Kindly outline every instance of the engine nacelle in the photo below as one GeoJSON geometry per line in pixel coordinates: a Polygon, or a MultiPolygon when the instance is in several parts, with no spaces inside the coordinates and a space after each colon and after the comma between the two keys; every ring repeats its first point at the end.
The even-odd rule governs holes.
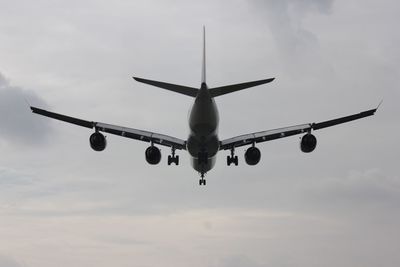
{"type": "Polygon", "coordinates": [[[258,164],[261,158],[261,153],[259,149],[255,147],[251,147],[247,149],[245,153],[245,160],[248,165],[254,165],[258,164]]]}
{"type": "Polygon", "coordinates": [[[317,143],[317,140],[315,136],[310,133],[309,133],[305,135],[301,138],[301,139],[300,145],[301,151],[305,153],[309,153],[313,151],[316,147],[317,143]]]}
{"type": "Polygon", "coordinates": [[[154,165],[158,164],[161,160],[161,154],[160,150],[156,147],[155,146],[151,146],[147,148],[145,152],[145,156],[146,160],[149,164],[154,165]]]}
{"type": "Polygon", "coordinates": [[[92,134],[89,139],[91,148],[96,151],[103,151],[106,147],[107,143],[106,138],[104,135],[98,132],[96,132],[92,134]]]}

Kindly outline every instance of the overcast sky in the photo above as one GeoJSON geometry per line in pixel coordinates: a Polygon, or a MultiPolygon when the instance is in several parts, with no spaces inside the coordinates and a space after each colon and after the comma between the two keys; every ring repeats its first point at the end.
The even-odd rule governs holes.
{"type": "Polygon", "coordinates": [[[400,231],[399,122],[400,33],[398,29],[400,4],[394,0],[230,0],[212,1],[154,0],[108,1],[102,0],[56,1],[0,0],[0,150],[0,267],[107,266],[136,267],[318,267],[351,267],[400,266],[400,231]],[[187,114],[193,99],[135,82],[131,75],[191,86],[199,86],[201,75],[201,34],[203,24],[207,29],[207,78],[210,87],[274,77],[273,83],[217,98],[221,118],[220,135],[222,139],[246,133],[305,123],[316,122],[375,108],[380,100],[385,100],[376,116],[316,132],[318,147],[312,154],[303,154],[299,148],[299,136],[259,144],[263,160],[253,168],[244,164],[243,149],[238,149],[239,167],[226,167],[226,151],[219,154],[216,166],[207,176],[207,187],[198,187],[198,175],[190,166],[187,153],[179,152],[181,165],[168,167],[165,161],[170,149],[162,148],[163,162],[156,167],[146,164],[143,152],[149,144],[108,135],[108,148],[100,153],[92,151],[88,142],[90,130],[30,114],[28,103],[81,118],[158,132],[185,139],[188,133],[187,114]]]}

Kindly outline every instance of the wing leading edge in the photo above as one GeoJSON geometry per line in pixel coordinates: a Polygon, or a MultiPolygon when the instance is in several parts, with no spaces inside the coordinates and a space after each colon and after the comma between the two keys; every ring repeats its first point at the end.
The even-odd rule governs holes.
{"type": "Polygon", "coordinates": [[[170,147],[174,147],[175,149],[184,150],[186,149],[186,142],[180,139],[166,135],[141,130],[114,125],[98,122],[84,120],[60,114],[48,111],[39,108],[31,107],[32,112],[37,114],[55,119],[91,129],[95,128],[95,130],[117,135],[124,137],[147,142],[151,142],[165,146],[170,147]]]}
{"type": "Polygon", "coordinates": [[[365,111],[355,114],[331,120],[321,122],[317,123],[310,123],[287,127],[264,131],[247,134],[227,139],[220,142],[220,150],[225,150],[250,144],[264,142],[291,136],[311,131],[312,130],[317,130],[348,122],[359,119],[374,115],[377,110],[377,108],[365,111]]]}

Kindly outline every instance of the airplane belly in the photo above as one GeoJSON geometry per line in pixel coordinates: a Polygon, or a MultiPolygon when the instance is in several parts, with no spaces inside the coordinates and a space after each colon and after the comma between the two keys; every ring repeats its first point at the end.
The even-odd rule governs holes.
{"type": "Polygon", "coordinates": [[[197,171],[201,173],[205,173],[209,171],[215,166],[216,160],[216,156],[213,157],[209,158],[208,158],[206,163],[204,164],[203,162],[199,163],[199,159],[197,158],[192,157],[191,160],[191,164],[193,168],[197,171]]]}
{"type": "Polygon", "coordinates": [[[187,150],[192,157],[197,158],[198,158],[200,152],[201,153],[206,153],[208,158],[209,157],[214,157],[217,153],[219,150],[219,140],[217,136],[216,135],[206,136],[208,137],[202,136],[198,136],[191,134],[188,139],[187,142],[187,150]]]}

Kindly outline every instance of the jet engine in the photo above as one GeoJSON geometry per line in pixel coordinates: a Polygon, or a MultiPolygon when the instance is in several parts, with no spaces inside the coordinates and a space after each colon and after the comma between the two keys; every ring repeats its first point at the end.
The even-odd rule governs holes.
{"type": "Polygon", "coordinates": [[[261,157],[261,153],[259,149],[255,147],[251,147],[247,149],[245,153],[245,160],[248,165],[255,165],[259,163],[261,157]]]}
{"type": "Polygon", "coordinates": [[[155,146],[151,146],[146,149],[145,154],[146,160],[149,164],[154,165],[158,164],[161,160],[161,154],[160,150],[156,147],[155,146]]]}
{"type": "Polygon", "coordinates": [[[315,136],[310,133],[309,133],[305,135],[301,138],[300,146],[301,150],[301,151],[305,153],[309,153],[313,151],[316,147],[317,143],[317,140],[315,136]]]}
{"type": "Polygon", "coordinates": [[[103,151],[106,147],[107,144],[106,137],[102,134],[98,132],[96,132],[91,135],[89,141],[90,139],[90,145],[93,150],[98,151],[103,151]]]}

